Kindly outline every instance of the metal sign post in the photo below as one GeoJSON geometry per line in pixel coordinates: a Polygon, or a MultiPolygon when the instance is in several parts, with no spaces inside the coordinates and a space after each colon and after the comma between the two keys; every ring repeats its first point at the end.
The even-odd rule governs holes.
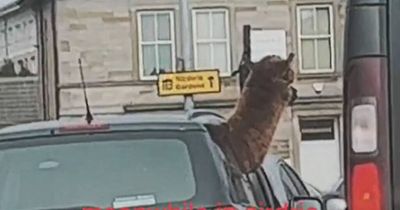
{"type": "MultiPolygon", "coordinates": [[[[191,28],[191,24],[190,9],[188,4],[188,0],[181,0],[179,1],[180,5],[181,17],[182,29],[181,27],[182,37],[182,49],[183,59],[184,61],[182,66],[183,71],[185,71],[187,67],[188,68],[190,69],[194,69],[193,60],[193,52],[191,28]]],[[[184,107],[186,111],[190,110],[194,108],[193,96],[191,95],[185,95],[184,98],[184,107]]]]}
{"type": "Polygon", "coordinates": [[[240,75],[239,73],[240,89],[242,90],[246,79],[247,79],[249,72],[250,71],[248,67],[251,62],[251,40],[250,36],[251,30],[251,26],[249,25],[245,25],[243,28],[243,55],[242,60],[240,64],[240,75]]]}
{"type": "Polygon", "coordinates": [[[250,39],[251,33],[251,26],[246,24],[243,28],[243,52],[239,66],[238,70],[234,71],[232,74],[232,76],[239,74],[239,81],[240,89],[242,92],[244,85],[244,84],[250,72],[251,64],[252,64],[251,57],[251,37],[250,39]]]}

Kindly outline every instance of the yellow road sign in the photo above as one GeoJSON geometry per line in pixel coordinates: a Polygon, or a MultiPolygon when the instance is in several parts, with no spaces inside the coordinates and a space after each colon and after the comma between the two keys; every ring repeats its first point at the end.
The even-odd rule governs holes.
{"type": "Polygon", "coordinates": [[[221,86],[219,72],[218,70],[196,70],[194,71],[190,71],[171,73],[164,73],[159,75],[158,80],[158,95],[161,96],[184,95],[211,93],[217,93],[221,92],[221,86]]]}

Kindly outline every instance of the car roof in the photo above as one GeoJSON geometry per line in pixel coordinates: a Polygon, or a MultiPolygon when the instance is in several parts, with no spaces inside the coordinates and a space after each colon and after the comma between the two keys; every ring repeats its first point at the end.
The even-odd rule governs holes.
{"type": "MultiPolygon", "coordinates": [[[[190,130],[205,130],[203,126],[205,124],[216,124],[224,122],[226,120],[219,113],[211,110],[192,110],[190,111],[176,114],[160,113],[144,113],[115,115],[95,115],[93,122],[89,125],[93,126],[98,125],[105,125],[110,126],[111,130],[118,128],[120,129],[125,126],[126,129],[131,129],[140,130],[149,129],[190,130]]],[[[88,126],[88,124],[84,118],[71,118],[66,119],[47,121],[33,122],[11,126],[0,129],[0,141],[6,139],[17,136],[22,137],[20,136],[26,137],[40,135],[47,135],[54,134],[54,131],[62,128],[74,126],[88,126]]]]}
{"type": "MultiPolygon", "coordinates": [[[[155,116],[151,114],[145,115],[123,115],[119,116],[117,115],[95,116],[94,121],[90,124],[102,124],[102,123],[111,125],[114,124],[119,124],[143,122],[143,123],[156,122],[162,123],[163,122],[168,122],[172,123],[183,122],[187,121],[181,116],[172,115],[160,116],[155,116]]],[[[5,133],[25,131],[31,130],[42,129],[50,129],[59,128],[65,126],[82,124],[86,124],[85,119],[81,118],[70,118],[68,119],[56,120],[35,122],[27,123],[11,126],[1,129],[0,128],[0,133],[5,133]]]]}

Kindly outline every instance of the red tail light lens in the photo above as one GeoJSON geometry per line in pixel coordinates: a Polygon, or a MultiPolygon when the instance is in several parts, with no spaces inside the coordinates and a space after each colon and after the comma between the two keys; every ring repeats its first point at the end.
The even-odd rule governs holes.
{"type": "Polygon", "coordinates": [[[382,210],[381,205],[381,185],[379,177],[379,173],[378,169],[376,165],[372,163],[357,165],[353,168],[352,185],[352,210],[382,210]]]}

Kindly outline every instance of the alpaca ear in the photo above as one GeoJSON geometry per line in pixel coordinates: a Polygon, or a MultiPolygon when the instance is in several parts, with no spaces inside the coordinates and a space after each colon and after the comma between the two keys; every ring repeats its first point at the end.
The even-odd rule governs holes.
{"type": "Polygon", "coordinates": [[[294,56],[295,56],[294,53],[290,53],[287,60],[286,60],[289,65],[293,62],[294,56]]]}

